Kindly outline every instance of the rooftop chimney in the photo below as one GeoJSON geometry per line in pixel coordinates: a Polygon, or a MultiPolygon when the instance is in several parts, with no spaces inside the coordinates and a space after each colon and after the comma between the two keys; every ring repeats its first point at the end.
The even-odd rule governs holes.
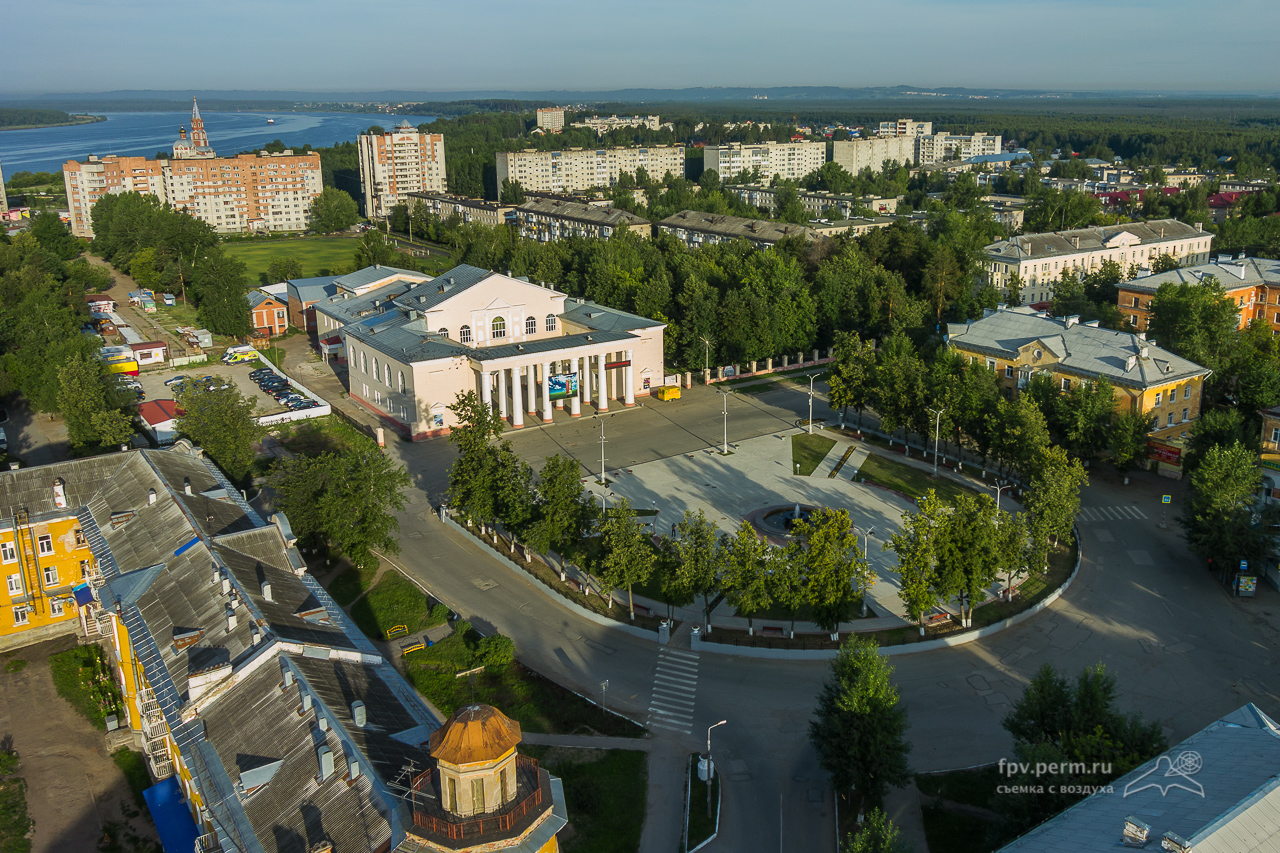
{"type": "Polygon", "coordinates": [[[360,700],[356,700],[351,705],[352,718],[355,725],[362,728],[367,725],[367,710],[365,704],[360,700]]]}
{"type": "Polygon", "coordinates": [[[1123,846],[1134,847],[1143,847],[1148,843],[1150,835],[1150,825],[1133,816],[1128,816],[1125,821],[1122,839],[1123,846]]]}
{"type": "Polygon", "coordinates": [[[193,493],[192,486],[189,478],[184,477],[183,485],[184,487],[184,493],[187,495],[192,495],[193,493]]]}
{"type": "Polygon", "coordinates": [[[261,585],[261,592],[263,599],[269,602],[273,601],[273,594],[271,582],[264,580],[261,585]]]}
{"type": "Polygon", "coordinates": [[[287,668],[283,668],[283,685],[287,688],[293,685],[294,681],[294,675],[291,669],[287,668]]]}
{"type": "Polygon", "coordinates": [[[332,752],[328,746],[322,746],[317,749],[317,755],[319,766],[319,777],[321,782],[326,780],[334,773],[334,761],[332,752]]]}
{"type": "Polygon", "coordinates": [[[1064,318],[1064,327],[1067,329],[1071,328],[1079,323],[1080,319],[1080,315],[1069,315],[1064,318]]]}
{"type": "Polygon", "coordinates": [[[149,489],[147,501],[148,505],[154,505],[157,500],[157,494],[155,489],[149,489]]]}
{"type": "Polygon", "coordinates": [[[229,632],[235,629],[237,622],[237,617],[234,608],[228,605],[226,611],[227,628],[229,632]]]}

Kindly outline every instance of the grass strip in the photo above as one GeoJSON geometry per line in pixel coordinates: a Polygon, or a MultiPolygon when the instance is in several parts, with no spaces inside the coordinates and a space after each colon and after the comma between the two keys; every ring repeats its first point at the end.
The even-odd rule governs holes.
{"type": "Polygon", "coordinates": [[[914,499],[920,499],[928,490],[933,489],[941,500],[950,502],[963,493],[974,494],[973,490],[948,478],[940,476],[935,478],[928,473],[898,461],[873,453],[868,456],[857,473],[856,477],[903,493],[914,499]]]}
{"type": "Polygon", "coordinates": [[[133,795],[137,807],[142,811],[147,808],[143,792],[152,786],[151,780],[143,753],[122,747],[113,752],[111,756],[113,761],[123,774],[133,795]]]}
{"type": "Polygon", "coordinates": [[[572,833],[566,833],[561,848],[565,853],[633,853],[638,852],[645,813],[647,774],[647,756],[644,752],[629,750],[607,750],[522,746],[520,751],[538,760],[542,767],[563,781],[572,833]]]}
{"type": "Polygon", "coordinates": [[[792,451],[793,471],[798,464],[798,475],[803,476],[810,476],[837,442],[833,439],[817,434],[802,433],[792,436],[792,451]]]}
{"type": "Polygon", "coordinates": [[[414,584],[398,572],[389,570],[351,609],[350,616],[367,636],[376,640],[384,640],[389,629],[404,625],[410,634],[443,624],[448,619],[449,611],[444,605],[438,604],[432,607],[426,595],[414,584]]]}

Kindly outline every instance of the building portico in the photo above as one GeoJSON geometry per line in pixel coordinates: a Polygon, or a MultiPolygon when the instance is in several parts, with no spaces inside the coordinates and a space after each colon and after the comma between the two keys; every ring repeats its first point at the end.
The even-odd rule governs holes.
{"type": "MultiPolygon", "coordinates": [[[[588,343],[586,352],[573,352],[564,357],[550,361],[542,360],[537,354],[491,357],[484,351],[478,351],[470,360],[481,402],[497,409],[498,415],[518,429],[525,425],[525,413],[548,424],[554,420],[554,409],[563,409],[567,400],[570,417],[580,417],[584,406],[594,405],[597,412],[609,412],[610,388],[615,388],[614,400],[627,408],[635,405],[634,349],[590,351],[596,344],[588,343]]],[[[567,340],[563,349],[573,349],[573,342],[567,340]]]]}

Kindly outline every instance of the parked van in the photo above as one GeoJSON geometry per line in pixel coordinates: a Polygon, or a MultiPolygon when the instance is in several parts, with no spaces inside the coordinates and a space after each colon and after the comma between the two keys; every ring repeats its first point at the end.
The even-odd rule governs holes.
{"type": "Polygon", "coordinates": [[[0,452],[7,452],[7,436],[5,432],[4,428],[0,427],[0,452]]]}

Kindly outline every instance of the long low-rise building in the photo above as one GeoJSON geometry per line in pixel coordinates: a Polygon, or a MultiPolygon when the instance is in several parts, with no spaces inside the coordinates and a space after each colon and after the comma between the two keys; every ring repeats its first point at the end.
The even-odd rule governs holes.
{"type": "Polygon", "coordinates": [[[1238,307],[1238,328],[1243,328],[1256,320],[1265,321],[1275,334],[1280,334],[1280,261],[1260,258],[1227,258],[1212,263],[1181,268],[1125,281],[1118,285],[1118,309],[1137,330],[1148,330],[1151,314],[1151,300],[1162,286],[1186,284],[1205,287],[1211,278],[1238,307]]]}
{"type": "Polygon", "coordinates": [[[983,364],[995,372],[1001,385],[1010,396],[1022,391],[1035,373],[1049,374],[1064,393],[1082,382],[1093,382],[1103,377],[1113,384],[1117,410],[1140,413],[1151,418],[1150,435],[1154,440],[1184,439],[1199,414],[1203,382],[1211,371],[1146,341],[1143,335],[1100,328],[1095,321],[1081,324],[1076,316],[1060,318],[1022,306],[990,311],[980,320],[948,324],[947,345],[974,363],[983,364]]]}
{"type": "Polygon", "coordinates": [[[986,280],[1006,295],[1013,275],[1020,277],[1023,302],[1036,303],[1051,300],[1064,269],[1083,275],[1096,270],[1106,261],[1114,261],[1126,274],[1132,265],[1148,269],[1157,257],[1168,254],[1186,267],[1209,261],[1213,233],[1172,219],[1082,228],[1059,232],[1019,235],[984,247],[986,280]]]}
{"type": "Polygon", "coordinates": [[[655,225],[657,230],[672,234],[691,248],[746,239],[758,248],[764,248],[789,237],[800,237],[810,241],[819,239],[819,235],[811,228],[794,224],[685,210],[664,219],[655,225]]]}
{"type": "Polygon", "coordinates": [[[633,174],[642,167],[652,179],[662,181],[668,172],[675,177],[683,177],[685,170],[685,152],[682,145],[553,150],[526,149],[521,151],[495,153],[498,188],[506,182],[518,182],[525,191],[568,193],[604,187],[612,187],[623,172],[633,174]]]}
{"type": "Polygon", "coordinates": [[[73,234],[90,239],[93,235],[91,214],[93,206],[105,195],[132,192],[148,194],[211,225],[219,233],[240,233],[256,231],[302,231],[308,226],[311,204],[323,189],[320,157],[315,153],[302,154],[262,152],[219,158],[209,146],[198,107],[193,106],[191,139],[183,127],[169,159],[150,159],[141,157],[89,156],[85,162],[69,161],[62,166],[73,234]]]}
{"type": "Polygon", "coordinates": [[[514,209],[512,217],[521,237],[542,242],[551,242],[570,237],[608,239],[620,228],[624,227],[645,238],[652,235],[652,224],[647,220],[624,209],[548,198],[536,198],[525,202],[514,209]]]}
{"type": "MultiPolygon", "coordinates": [[[[864,209],[881,216],[894,214],[904,196],[892,197],[860,196],[823,191],[821,190],[797,190],[797,197],[805,209],[815,218],[826,215],[831,210],[837,211],[841,217],[847,218],[864,209]]],[[[724,186],[724,191],[737,196],[747,203],[773,213],[779,188],[756,184],[724,186]]]]}
{"type": "Polygon", "coordinates": [[[412,192],[407,195],[411,211],[419,201],[424,204],[428,212],[445,221],[456,215],[464,223],[477,223],[493,227],[506,224],[510,213],[514,210],[514,205],[505,204],[443,193],[421,192],[412,192]]]}
{"type": "Polygon", "coordinates": [[[539,284],[463,264],[429,281],[401,281],[358,294],[342,291],[314,304],[321,341],[337,337],[346,360],[350,396],[400,433],[416,439],[445,433],[458,423],[449,408],[460,393],[474,391],[517,429],[524,426],[526,414],[550,423],[554,409],[567,409],[575,417],[593,402],[597,411],[607,411],[613,403],[633,407],[637,396],[664,384],[663,339],[665,324],[577,299],[539,284]]]}

